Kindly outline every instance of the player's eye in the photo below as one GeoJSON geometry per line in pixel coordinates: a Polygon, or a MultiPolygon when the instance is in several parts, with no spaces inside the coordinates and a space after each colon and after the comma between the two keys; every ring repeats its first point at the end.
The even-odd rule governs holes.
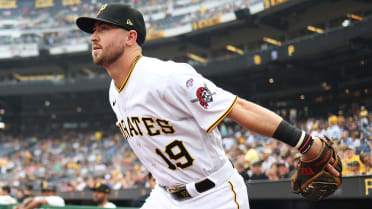
{"type": "Polygon", "coordinates": [[[96,25],[93,29],[93,32],[98,31],[98,32],[101,31],[105,31],[110,29],[109,26],[105,25],[99,25],[97,27],[96,25]]]}
{"type": "Polygon", "coordinates": [[[108,25],[101,25],[100,30],[103,31],[109,30],[112,28],[108,25]]]}

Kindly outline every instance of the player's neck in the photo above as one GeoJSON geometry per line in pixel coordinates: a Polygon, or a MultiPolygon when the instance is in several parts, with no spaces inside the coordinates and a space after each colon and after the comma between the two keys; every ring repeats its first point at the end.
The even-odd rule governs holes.
{"type": "Polygon", "coordinates": [[[101,207],[105,206],[105,204],[109,201],[107,200],[103,200],[96,206],[101,207]]]}
{"type": "Polygon", "coordinates": [[[135,48],[131,49],[126,49],[123,55],[119,58],[117,62],[113,63],[110,65],[105,67],[110,76],[114,81],[115,84],[117,88],[120,88],[122,84],[127,77],[130,72],[132,67],[136,60],[138,56],[142,54],[142,52],[141,48],[135,48]]]}

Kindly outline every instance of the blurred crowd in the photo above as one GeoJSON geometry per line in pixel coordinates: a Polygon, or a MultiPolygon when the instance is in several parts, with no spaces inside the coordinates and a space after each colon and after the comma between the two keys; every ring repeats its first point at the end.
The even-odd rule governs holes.
{"type": "MultiPolygon", "coordinates": [[[[35,43],[40,44],[46,44],[46,46],[54,46],[60,44],[68,44],[73,39],[87,38],[88,34],[80,32],[75,25],[76,18],[80,16],[95,16],[104,3],[108,2],[105,0],[81,0],[80,4],[64,6],[60,5],[55,5],[51,7],[41,8],[34,8],[34,1],[26,1],[18,4],[18,8],[14,9],[0,9],[0,30],[8,31],[17,29],[24,32],[20,35],[13,36],[9,35],[0,35],[0,45],[19,44],[35,43]]],[[[236,8],[246,7],[250,4],[263,0],[230,0],[226,1],[216,0],[203,1],[199,0],[148,0],[144,1],[132,0],[114,0],[113,2],[119,2],[129,4],[143,12],[148,33],[165,29],[173,28],[185,25],[193,22],[216,17],[230,12],[231,14],[236,8]]]]}
{"type": "MultiPolygon", "coordinates": [[[[37,191],[39,183],[45,180],[57,184],[60,192],[81,191],[91,189],[98,183],[106,183],[112,190],[116,190],[143,187],[146,183],[145,179],[147,172],[118,131],[68,131],[64,130],[49,137],[41,137],[36,135],[31,137],[17,137],[0,135],[0,183],[14,187],[20,187],[32,183],[37,191]]],[[[300,158],[300,154],[296,150],[285,144],[269,137],[265,137],[244,129],[229,119],[225,119],[219,126],[225,151],[236,168],[246,180],[277,180],[289,178],[293,173],[300,158]]],[[[344,176],[353,175],[367,175],[372,174],[372,115],[369,111],[363,106],[351,116],[332,115],[324,119],[316,119],[310,118],[305,121],[297,122],[296,125],[315,136],[321,136],[325,135],[331,137],[336,148],[342,159],[344,176]]]]}
{"type": "MultiPolygon", "coordinates": [[[[76,18],[80,16],[95,16],[99,10],[108,1],[104,0],[81,0],[80,4],[65,6],[56,4],[52,7],[40,8],[35,8],[34,1],[26,0],[17,4],[17,8],[11,9],[0,9],[0,46],[4,46],[4,52],[0,52],[0,59],[19,56],[21,51],[34,51],[34,53],[21,56],[36,56],[40,52],[45,50],[51,52],[55,49],[64,53],[71,53],[85,51],[90,43],[89,39],[90,35],[78,29],[75,23],[76,18]]],[[[196,0],[148,0],[144,1],[132,0],[113,0],[112,2],[116,2],[127,3],[143,12],[145,19],[148,34],[155,33],[161,30],[169,29],[173,29],[187,25],[194,22],[217,17],[225,14],[230,13],[239,8],[246,7],[257,2],[261,2],[264,0],[210,0],[206,1],[196,0]]],[[[19,80],[11,71],[0,75],[0,84],[18,84],[19,80]]],[[[84,74],[80,77],[88,77],[89,75],[84,74]]],[[[220,54],[216,54],[215,57],[220,57],[220,54]]],[[[222,57],[228,56],[223,53],[222,57]]],[[[70,75],[65,78],[72,78],[70,75]]]]}
{"type": "Polygon", "coordinates": [[[11,185],[15,186],[19,186],[34,182],[36,190],[41,181],[45,180],[56,183],[60,191],[82,191],[94,186],[98,182],[104,182],[110,184],[114,190],[138,187],[143,181],[145,173],[144,169],[119,133],[115,134],[111,134],[100,132],[79,133],[75,131],[66,132],[48,137],[43,137],[35,136],[27,138],[18,138],[7,136],[1,136],[1,145],[7,152],[0,158],[1,176],[1,180],[7,182],[11,185]]]}
{"type": "MultiPolygon", "coordinates": [[[[289,178],[294,173],[301,156],[297,151],[286,144],[268,137],[265,137],[244,129],[232,121],[225,120],[220,129],[226,151],[238,170],[246,180],[276,180],[289,178]]],[[[309,133],[313,136],[326,136],[330,137],[337,151],[342,159],[343,169],[342,176],[367,175],[372,174],[372,116],[364,106],[362,106],[351,115],[346,116],[340,115],[331,115],[327,118],[323,119],[310,118],[305,121],[296,122],[296,125],[309,133]]]]}

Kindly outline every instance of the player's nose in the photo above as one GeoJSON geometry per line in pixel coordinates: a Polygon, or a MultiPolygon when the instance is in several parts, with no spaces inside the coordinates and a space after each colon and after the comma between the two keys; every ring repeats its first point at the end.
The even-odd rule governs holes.
{"type": "Polygon", "coordinates": [[[91,42],[95,42],[99,41],[99,38],[97,34],[95,33],[97,32],[93,32],[90,38],[91,42]]]}

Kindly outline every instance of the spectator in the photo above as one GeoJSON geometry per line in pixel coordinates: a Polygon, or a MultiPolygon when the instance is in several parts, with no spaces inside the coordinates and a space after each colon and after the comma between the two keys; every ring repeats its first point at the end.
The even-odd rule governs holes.
{"type": "Polygon", "coordinates": [[[235,161],[234,166],[242,177],[243,177],[244,181],[246,181],[250,179],[249,175],[248,174],[248,168],[247,170],[244,166],[244,163],[240,162],[236,162],[235,161]]]}
{"type": "Polygon", "coordinates": [[[360,165],[361,165],[359,161],[354,161],[352,162],[348,165],[350,170],[351,170],[351,174],[349,175],[356,176],[363,174],[361,172],[360,165]]]}
{"type": "Polygon", "coordinates": [[[271,149],[267,148],[264,148],[262,152],[262,157],[261,159],[263,160],[262,167],[264,173],[270,169],[272,164],[277,161],[276,160],[272,155],[271,156],[272,152],[271,149]]]}
{"type": "Polygon", "coordinates": [[[326,134],[328,137],[333,139],[336,140],[341,138],[341,134],[342,130],[341,129],[338,125],[338,120],[337,116],[333,115],[329,117],[328,120],[329,127],[327,129],[326,134]]]}
{"type": "Polygon", "coordinates": [[[108,201],[111,190],[109,186],[105,184],[100,183],[99,182],[93,190],[94,192],[93,202],[99,207],[108,208],[116,208],[116,205],[111,202],[108,201]]]}
{"type": "Polygon", "coordinates": [[[262,166],[262,161],[260,160],[258,161],[252,162],[251,166],[249,167],[251,168],[250,171],[251,174],[250,177],[251,180],[267,180],[268,178],[263,171],[262,166]]]}
{"type": "Polygon", "coordinates": [[[360,160],[358,155],[355,154],[355,150],[350,147],[346,147],[344,153],[342,160],[343,168],[342,175],[352,175],[352,173],[351,166],[350,166],[352,162],[357,161],[359,162],[361,173],[365,173],[365,171],[364,166],[360,160]]]}
{"type": "Polygon", "coordinates": [[[278,172],[278,168],[276,163],[274,163],[270,166],[272,167],[266,172],[266,176],[267,176],[269,180],[279,180],[278,172]]]}
{"type": "Polygon", "coordinates": [[[319,126],[319,122],[318,120],[312,125],[311,134],[313,136],[323,136],[320,129],[319,128],[320,124],[319,126]]]}
{"type": "Polygon", "coordinates": [[[354,143],[352,137],[349,137],[349,132],[345,130],[343,132],[342,130],[342,135],[340,140],[340,144],[344,144],[348,146],[353,146],[354,143]]]}
{"type": "Polygon", "coordinates": [[[360,108],[360,117],[361,121],[368,125],[368,111],[363,104],[360,108]]]}
{"type": "Polygon", "coordinates": [[[251,162],[258,161],[259,159],[259,155],[257,151],[251,144],[247,144],[246,147],[247,152],[246,152],[245,156],[245,160],[250,166],[251,162]]]}
{"type": "Polygon", "coordinates": [[[17,200],[14,198],[10,196],[10,194],[11,188],[8,186],[6,185],[2,187],[0,193],[0,204],[2,205],[6,205],[13,204],[17,203],[17,200]]]}
{"type": "MultiPolygon", "coordinates": [[[[361,162],[364,167],[365,172],[364,174],[368,175],[372,174],[372,153],[367,153],[361,152],[359,158],[361,162]]],[[[369,146],[371,150],[372,148],[372,142],[368,141],[367,142],[368,146],[369,146]]]]}
{"type": "Polygon", "coordinates": [[[280,162],[277,164],[278,170],[278,175],[279,179],[286,179],[290,177],[289,174],[289,169],[286,163],[284,162],[280,162]]]}
{"type": "Polygon", "coordinates": [[[87,179],[84,179],[80,177],[77,179],[76,185],[75,183],[75,187],[76,191],[83,191],[87,186],[87,179]]]}
{"type": "Polygon", "coordinates": [[[223,141],[223,145],[226,150],[230,150],[233,147],[237,145],[237,143],[235,139],[229,135],[227,135],[223,138],[222,143],[223,141]]]}
{"type": "Polygon", "coordinates": [[[352,147],[357,150],[358,149],[360,149],[361,145],[360,135],[358,131],[355,131],[351,133],[352,147]]]}
{"type": "Polygon", "coordinates": [[[227,135],[227,128],[225,123],[223,123],[222,125],[221,123],[220,129],[221,137],[223,138],[227,137],[228,133],[227,135]]]}
{"type": "Polygon", "coordinates": [[[371,158],[372,156],[365,154],[366,153],[361,153],[360,155],[360,159],[365,169],[365,173],[364,174],[368,175],[372,174],[372,158],[371,158]]]}
{"type": "Polygon", "coordinates": [[[301,159],[301,155],[300,153],[296,153],[293,158],[293,166],[292,164],[293,169],[290,169],[289,174],[287,175],[292,176],[296,171],[296,169],[299,164],[301,159]]]}

